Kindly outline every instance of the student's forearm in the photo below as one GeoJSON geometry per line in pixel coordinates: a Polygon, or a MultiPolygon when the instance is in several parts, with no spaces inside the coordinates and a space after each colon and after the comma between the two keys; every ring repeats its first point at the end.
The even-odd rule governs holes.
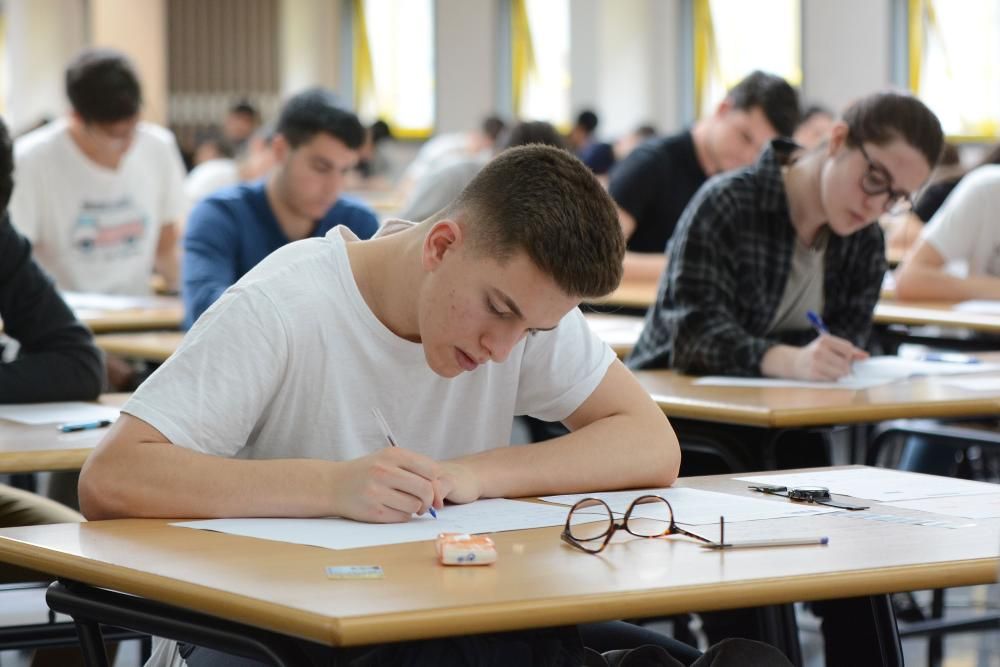
{"type": "Polygon", "coordinates": [[[639,417],[623,415],[605,418],[567,435],[545,442],[501,448],[459,459],[458,462],[468,465],[479,480],[481,497],[516,497],[633,488],[670,486],[676,479],[681,461],[676,437],[666,418],[653,404],[653,413],[639,417]]]}
{"type": "Polygon", "coordinates": [[[760,360],[760,374],[765,377],[788,378],[795,377],[795,362],[800,349],[794,346],[779,344],[768,349],[760,360]]]}
{"type": "Polygon", "coordinates": [[[23,355],[9,363],[0,364],[0,404],[79,400],[96,400],[102,391],[104,382],[104,365],[100,354],[94,348],[82,347],[78,349],[55,350],[23,355]]]}
{"type": "Polygon", "coordinates": [[[623,281],[642,281],[655,282],[659,280],[667,265],[667,258],[665,254],[653,253],[626,252],[624,263],[623,281]]]}
{"type": "Polygon", "coordinates": [[[964,278],[952,275],[942,270],[912,266],[897,273],[896,294],[899,300],[950,301],[960,301],[972,299],[1000,299],[1000,278],[982,275],[975,275],[964,278]]]}
{"type": "Polygon", "coordinates": [[[284,516],[305,517],[329,516],[336,513],[333,497],[338,463],[309,460],[247,460],[229,459],[202,454],[164,442],[138,442],[120,446],[102,445],[88,460],[81,473],[79,489],[81,509],[88,519],[104,519],[134,517],[149,518],[280,517],[284,516]]]}
{"type": "Polygon", "coordinates": [[[169,291],[176,291],[179,286],[179,254],[174,248],[167,251],[163,251],[157,255],[154,265],[154,269],[157,274],[162,277],[169,291]]]}

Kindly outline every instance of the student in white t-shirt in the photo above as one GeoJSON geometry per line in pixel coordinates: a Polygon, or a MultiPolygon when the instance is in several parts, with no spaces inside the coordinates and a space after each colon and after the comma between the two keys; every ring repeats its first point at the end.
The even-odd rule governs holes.
{"type": "Polygon", "coordinates": [[[120,52],[94,48],[80,53],[66,68],[66,90],[72,109],[68,116],[21,137],[15,144],[17,179],[10,207],[12,223],[33,243],[37,260],[55,279],[60,290],[137,295],[150,293],[150,277],[155,269],[171,287],[177,286],[177,224],[184,212],[184,166],[173,135],[164,128],[138,121],[142,99],[140,84],[131,62],[120,52]]]}
{"type": "Polygon", "coordinates": [[[997,216],[1000,211],[1000,165],[985,165],[970,172],[963,178],[923,230],[921,239],[896,270],[896,294],[902,300],[959,301],[973,299],[1000,299],[1000,227],[997,223],[997,216]],[[968,267],[967,276],[960,276],[946,270],[947,264],[966,263],[968,267]]]}
{"type": "Polygon", "coordinates": [[[195,324],[176,353],[138,389],[83,470],[80,483],[81,506],[87,518],[140,517],[321,517],[334,515],[372,522],[402,522],[435,507],[487,498],[665,486],[675,481],[680,459],[678,443],[665,416],[608,347],[591,333],[577,306],[582,299],[610,293],[621,279],[624,243],[614,206],[593,175],[574,157],[554,147],[530,146],[507,150],[490,163],[449,207],[419,224],[392,220],[371,240],[361,241],[339,226],[322,238],[294,242],[273,253],[228,290],[195,324]],[[540,444],[507,446],[515,414],[566,423],[571,433],[540,444]],[[371,409],[379,407],[402,446],[388,448],[371,409]]]}

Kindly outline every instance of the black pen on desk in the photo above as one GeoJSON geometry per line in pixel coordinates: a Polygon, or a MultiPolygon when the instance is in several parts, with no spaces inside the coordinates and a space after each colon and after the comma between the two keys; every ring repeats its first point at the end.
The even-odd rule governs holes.
{"type": "Polygon", "coordinates": [[[58,427],[60,432],[66,433],[97,429],[106,427],[111,425],[112,421],[107,419],[102,419],[100,420],[87,422],[67,423],[63,424],[58,427]]]}
{"type": "MultiPolygon", "coordinates": [[[[398,442],[394,436],[387,422],[377,407],[372,407],[372,412],[384,436],[392,447],[399,447],[398,442]]],[[[437,514],[433,506],[428,506],[429,513],[435,518],[437,518],[437,514]]]]}

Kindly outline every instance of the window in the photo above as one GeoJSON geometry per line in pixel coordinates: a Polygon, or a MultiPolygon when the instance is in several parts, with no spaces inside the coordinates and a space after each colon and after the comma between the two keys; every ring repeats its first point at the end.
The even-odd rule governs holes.
{"type": "Polygon", "coordinates": [[[353,9],[354,98],[359,116],[368,124],[379,117],[388,123],[397,137],[423,138],[430,135],[435,124],[434,45],[433,0],[354,0],[353,9]]]}
{"type": "Polygon", "coordinates": [[[570,122],[570,35],[569,0],[511,0],[511,38],[512,98],[514,114],[521,119],[547,121],[562,129],[567,129],[570,122]]]}
{"type": "Polygon", "coordinates": [[[726,91],[755,69],[763,70],[782,77],[794,86],[800,86],[802,81],[800,0],[693,0],[695,110],[698,117],[711,111],[714,106],[724,98],[726,91]]]}
{"type": "Polygon", "coordinates": [[[932,0],[909,0],[908,9],[909,55],[909,86],[938,116],[946,133],[956,139],[991,140],[998,135],[998,119],[1000,115],[1000,0],[964,0],[960,2],[944,2],[932,0]]]}

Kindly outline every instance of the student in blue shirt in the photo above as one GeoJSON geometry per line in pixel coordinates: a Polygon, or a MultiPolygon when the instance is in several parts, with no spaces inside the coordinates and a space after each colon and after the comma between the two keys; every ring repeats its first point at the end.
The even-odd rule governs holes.
{"type": "Polygon", "coordinates": [[[182,272],[182,292],[185,308],[185,327],[189,328],[222,293],[271,252],[288,243],[310,237],[322,237],[333,227],[344,225],[362,239],[370,238],[379,227],[373,212],[362,204],[340,196],[347,175],[357,164],[365,130],[354,113],[338,107],[333,93],[317,88],[296,95],[287,102],[280,115],[272,144],[277,168],[264,180],[221,190],[199,203],[190,213],[184,238],[184,258],[182,272]]]}

